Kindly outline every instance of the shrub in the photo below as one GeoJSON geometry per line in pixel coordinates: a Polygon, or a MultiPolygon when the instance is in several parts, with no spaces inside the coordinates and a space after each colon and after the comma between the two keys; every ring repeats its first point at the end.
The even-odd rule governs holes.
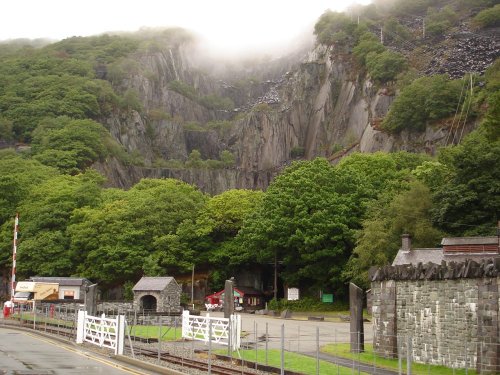
{"type": "Polygon", "coordinates": [[[457,23],[458,18],[456,14],[452,8],[447,6],[442,9],[438,11],[437,9],[429,8],[427,17],[426,18],[426,32],[431,35],[440,35],[457,23]]]}
{"type": "Polygon", "coordinates": [[[379,41],[377,37],[371,33],[367,32],[361,36],[359,41],[357,45],[353,48],[353,53],[357,59],[363,67],[366,63],[366,58],[368,54],[372,52],[377,53],[383,53],[386,49],[379,41]]]}
{"type": "Polygon", "coordinates": [[[378,82],[383,83],[396,79],[394,78],[406,68],[406,60],[402,54],[388,50],[381,53],[371,52],[366,56],[366,66],[371,77],[378,82]]]}
{"type": "Polygon", "coordinates": [[[304,156],[305,155],[305,151],[304,147],[302,147],[296,146],[291,149],[291,154],[290,154],[292,158],[299,158],[304,156]]]}
{"type": "Polygon", "coordinates": [[[298,300],[293,301],[285,300],[286,299],[276,300],[274,299],[268,302],[268,309],[276,311],[282,311],[286,309],[297,312],[302,311],[341,311],[349,309],[348,304],[343,302],[327,303],[323,303],[318,299],[307,297],[305,297],[298,300]]]}
{"type": "Polygon", "coordinates": [[[461,88],[461,84],[460,80],[450,80],[444,75],[435,75],[437,76],[423,77],[418,79],[404,88],[399,96],[397,96],[382,124],[382,128],[391,132],[398,132],[404,129],[419,131],[424,131],[428,122],[438,120],[447,117],[455,112],[460,95],[461,88]]]}
{"type": "Polygon", "coordinates": [[[168,86],[170,90],[174,91],[192,100],[194,100],[197,96],[197,94],[195,88],[181,81],[175,80],[170,82],[169,82],[168,86]]]}
{"type": "Polygon", "coordinates": [[[224,97],[220,97],[216,95],[208,95],[202,97],[198,100],[199,104],[200,104],[209,109],[220,110],[232,110],[234,107],[234,103],[230,98],[224,97]]]}
{"type": "Polygon", "coordinates": [[[318,42],[322,44],[329,45],[340,42],[345,43],[353,33],[357,26],[357,24],[351,20],[348,16],[343,13],[335,12],[329,10],[323,13],[314,28],[314,33],[317,37],[318,42]]]}
{"type": "Polygon", "coordinates": [[[480,12],[474,17],[473,21],[474,25],[481,28],[492,27],[500,26],[500,3],[491,8],[487,9],[480,12]]]}

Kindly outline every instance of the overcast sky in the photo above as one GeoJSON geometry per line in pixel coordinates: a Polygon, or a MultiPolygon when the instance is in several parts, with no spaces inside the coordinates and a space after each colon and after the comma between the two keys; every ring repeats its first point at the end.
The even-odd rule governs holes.
{"type": "Polygon", "coordinates": [[[215,48],[237,50],[264,48],[291,40],[316,21],[326,9],[342,10],[349,4],[354,2],[365,4],[370,0],[205,0],[84,0],[5,0],[0,6],[0,40],[23,38],[37,38],[62,39],[73,36],[89,36],[111,31],[135,31],[143,27],[179,26],[200,33],[212,43],[215,48]]]}

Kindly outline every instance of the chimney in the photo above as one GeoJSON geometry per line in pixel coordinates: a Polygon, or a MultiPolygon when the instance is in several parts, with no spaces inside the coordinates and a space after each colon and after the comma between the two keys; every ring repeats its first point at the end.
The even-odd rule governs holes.
{"type": "Polygon", "coordinates": [[[403,234],[401,237],[402,241],[402,245],[401,250],[406,251],[410,251],[411,249],[411,236],[408,234],[403,234]]]}

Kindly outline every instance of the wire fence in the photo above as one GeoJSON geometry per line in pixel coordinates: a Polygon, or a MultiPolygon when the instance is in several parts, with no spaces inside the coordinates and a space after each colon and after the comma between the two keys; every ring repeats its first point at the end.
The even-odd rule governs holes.
{"type": "MultiPolygon", "coordinates": [[[[375,374],[384,375],[407,374],[500,374],[500,344],[498,340],[468,340],[459,346],[442,346],[422,341],[421,337],[404,335],[392,336],[374,344],[371,323],[365,325],[365,336],[358,332],[350,332],[348,324],[319,321],[292,320],[243,314],[241,346],[239,350],[233,351],[226,346],[219,345],[211,339],[206,342],[182,339],[182,316],[143,312],[125,314],[127,325],[125,343],[125,355],[152,362],[161,366],[167,366],[163,354],[167,352],[187,361],[201,357],[210,364],[223,358],[242,368],[251,368],[266,372],[306,374],[375,374]],[[359,348],[350,344],[351,333],[363,344],[359,348]]],[[[76,315],[80,307],[77,303],[69,304],[47,304],[35,306],[35,311],[28,309],[15,311],[10,323],[66,337],[73,341],[76,337],[76,315]]],[[[108,311],[108,317],[112,317],[114,312],[108,311]]],[[[114,314],[121,315],[117,309],[114,314]]]]}

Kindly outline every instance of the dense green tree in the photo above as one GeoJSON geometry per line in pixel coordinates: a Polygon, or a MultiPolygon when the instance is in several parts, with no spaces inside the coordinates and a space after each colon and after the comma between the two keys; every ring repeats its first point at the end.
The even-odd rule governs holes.
{"type": "Polygon", "coordinates": [[[473,23],[478,27],[484,28],[489,27],[495,27],[500,25],[500,4],[498,4],[493,7],[488,9],[483,10],[476,15],[473,20],[473,23]]]}
{"type": "Polygon", "coordinates": [[[33,133],[32,151],[35,159],[47,165],[56,167],[63,173],[75,174],[90,166],[93,162],[104,159],[107,154],[107,150],[105,144],[105,140],[109,135],[102,125],[91,120],[72,120],[66,116],[56,119],[42,122],[33,133]]]}
{"type": "Polygon", "coordinates": [[[181,224],[196,217],[206,201],[206,197],[192,186],[177,180],[170,179],[162,180],[143,179],[128,191],[123,193],[111,192],[101,206],[93,208],[85,208],[75,211],[69,231],[71,239],[71,251],[75,260],[78,264],[78,273],[107,285],[113,285],[129,279],[138,279],[144,272],[144,262],[155,266],[157,270],[178,270],[193,262],[192,253],[179,239],[177,233],[181,224]]]}
{"type": "Polygon", "coordinates": [[[352,255],[343,272],[344,278],[355,283],[360,287],[369,288],[368,272],[370,267],[391,264],[399,248],[401,235],[405,233],[412,235],[412,247],[435,247],[439,242],[443,233],[433,227],[430,213],[432,202],[430,190],[419,181],[413,181],[408,185],[408,189],[396,195],[392,191],[385,194],[370,204],[369,215],[363,222],[363,229],[358,231],[356,245],[352,255]]]}
{"type": "Polygon", "coordinates": [[[402,72],[406,67],[406,59],[402,54],[388,50],[386,50],[380,53],[371,52],[366,55],[366,66],[369,74],[373,80],[381,83],[385,83],[394,80],[398,74],[402,72]]]}
{"type": "Polygon", "coordinates": [[[461,80],[450,80],[444,75],[431,76],[419,78],[409,85],[403,88],[402,92],[396,98],[382,124],[383,129],[393,132],[398,132],[404,129],[408,129],[414,131],[423,131],[428,123],[439,120],[451,115],[455,112],[460,100],[461,88],[462,84],[461,80]]]}
{"type": "Polygon", "coordinates": [[[367,32],[362,35],[357,45],[353,49],[353,53],[359,62],[364,66],[366,65],[366,58],[369,53],[373,52],[377,53],[381,53],[385,51],[385,47],[381,44],[377,37],[371,33],[367,32]]]}
{"type": "MultiPolygon", "coordinates": [[[[500,190],[498,182],[500,178],[500,167],[498,161],[500,157],[500,142],[497,129],[496,136],[490,137],[491,133],[488,127],[488,121],[496,121],[496,130],[498,126],[498,117],[494,120],[488,118],[481,128],[470,134],[460,145],[442,150],[440,154],[440,161],[449,167],[451,171],[449,178],[436,189],[433,197],[435,204],[433,211],[433,219],[438,226],[447,232],[454,235],[477,235],[494,234],[497,223],[500,216],[500,190]]],[[[498,105],[489,110],[498,113],[498,105]]]]}
{"type": "Polygon", "coordinates": [[[438,10],[434,8],[429,8],[427,12],[427,16],[425,20],[426,24],[426,33],[430,35],[442,35],[446,31],[457,23],[458,17],[452,7],[448,6],[438,10]]]}
{"type": "Polygon", "coordinates": [[[23,158],[17,154],[14,150],[0,150],[0,225],[13,218],[20,205],[26,198],[29,193],[33,188],[58,174],[56,170],[52,168],[44,166],[38,162],[33,160],[23,158]]]}
{"type": "Polygon", "coordinates": [[[341,287],[339,277],[341,268],[347,258],[347,250],[352,240],[350,225],[351,216],[346,214],[353,209],[353,202],[336,191],[335,174],[334,169],[325,159],[317,159],[310,162],[296,162],[275,179],[265,194],[262,204],[254,215],[246,221],[241,233],[243,246],[249,257],[254,257],[262,262],[272,262],[276,256],[284,264],[281,276],[287,284],[307,288],[316,288],[328,286],[337,288],[341,287]]]}
{"type": "Polygon", "coordinates": [[[99,201],[100,184],[105,180],[96,171],[90,171],[77,176],[56,176],[31,189],[29,194],[20,206],[19,211],[22,218],[22,239],[19,244],[18,255],[18,272],[25,277],[34,275],[47,276],[68,276],[74,273],[76,265],[68,255],[70,239],[66,232],[73,210],[83,207],[96,205],[99,201]]]}
{"type": "Polygon", "coordinates": [[[321,15],[314,28],[314,33],[321,44],[330,45],[340,41],[344,44],[346,38],[354,34],[357,25],[345,14],[328,10],[321,15]]]}

